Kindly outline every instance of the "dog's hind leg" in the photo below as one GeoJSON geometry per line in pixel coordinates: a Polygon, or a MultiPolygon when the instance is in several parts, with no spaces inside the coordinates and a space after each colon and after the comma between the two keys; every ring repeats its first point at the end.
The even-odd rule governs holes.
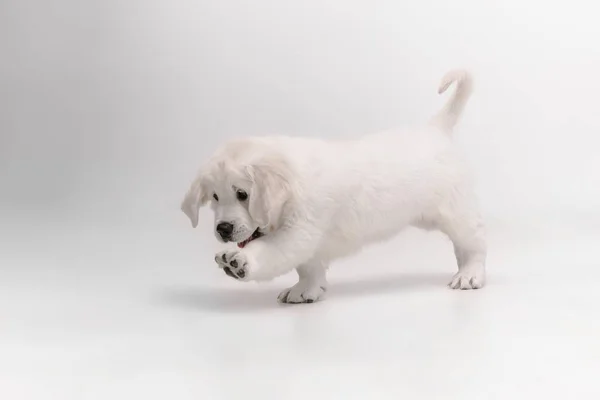
{"type": "Polygon", "coordinates": [[[440,230],[448,236],[453,243],[458,267],[458,271],[449,283],[449,288],[466,290],[483,288],[485,281],[485,267],[487,252],[484,223],[476,205],[471,201],[458,201],[454,200],[441,210],[439,217],[436,222],[440,230]]]}
{"type": "Polygon", "coordinates": [[[278,301],[282,303],[290,303],[294,304],[301,303],[313,303],[323,298],[327,288],[326,272],[327,268],[326,264],[318,261],[312,261],[299,266],[296,270],[299,276],[299,281],[293,286],[282,291],[278,297],[278,301]]]}

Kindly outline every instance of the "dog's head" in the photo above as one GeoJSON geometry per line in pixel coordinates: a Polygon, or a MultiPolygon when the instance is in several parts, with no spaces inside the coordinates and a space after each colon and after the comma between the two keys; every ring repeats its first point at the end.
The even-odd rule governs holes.
{"type": "Polygon", "coordinates": [[[292,172],[284,157],[274,149],[259,141],[247,139],[230,142],[217,152],[201,170],[186,194],[181,207],[182,211],[188,216],[194,229],[198,224],[199,209],[209,201],[214,212],[214,228],[217,239],[223,242],[236,242],[240,248],[252,241],[279,228],[284,207],[292,195],[291,185],[292,172]]]}

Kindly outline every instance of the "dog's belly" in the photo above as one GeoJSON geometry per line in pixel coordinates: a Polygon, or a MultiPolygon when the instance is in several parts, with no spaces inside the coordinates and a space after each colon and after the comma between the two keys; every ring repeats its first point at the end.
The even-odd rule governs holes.
{"type": "Polygon", "coordinates": [[[360,252],[366,246],[391,239],[397,235],[410,224],[410,220],[403,218],[395,220],[388,219],[385,221],[373,221],[373,225],[368,228],[364,226],[360,229],[352,229],[357,226],[350,226],[346,224],[339,224],[336,229],[331,230],[322,243],[317,253],[317,258],[329,261],[354,255],[360,252]]]}
{"type": "Polygon", "coordinates": [[[357,245],[354,241],[350,241],[346,240],[329,238],[323,242],[317,253],[315,258],[324,261],[328,263],[337,259],[346,257],[351,256],[358,253],[362,249],[363,245],[357,245]]]}

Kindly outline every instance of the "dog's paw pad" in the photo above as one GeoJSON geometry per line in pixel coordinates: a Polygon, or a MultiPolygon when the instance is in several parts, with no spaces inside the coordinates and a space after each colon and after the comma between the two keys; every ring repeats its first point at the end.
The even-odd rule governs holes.
{"type": "Polygon", "coordinates": [[[299,282],[291,288],[288,288],[281,292],[278,297],[278,302],[283,303],[290,304],[313,303],[323,298],[326,290],[326,287],[322,285],[310,285],[303,282],[299,282]]]}
{"type": "Polygon", "coordinates": [[[247,277],[248,273],[247,269],[248,263],[245,258],[245,257],[241,252],[233,250],[227,250],[219,253],[215,256],[215,260],[220,268],[224,270],[225,274],[235,279],[242,280],[247,277]]]}

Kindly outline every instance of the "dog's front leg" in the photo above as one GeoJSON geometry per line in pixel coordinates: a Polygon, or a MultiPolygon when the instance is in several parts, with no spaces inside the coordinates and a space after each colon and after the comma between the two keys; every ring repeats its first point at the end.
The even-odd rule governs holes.
{"type": "Polygon", "coordinates": [[[299,266],[304,264],[312,258],[319,240],[318,236],[301,228],[290,227],[278,231],[251,242],[244,249],[233,249],[222,251],[216,255],[215,260],[228,276],[244,281],[267,281],[284,274],[299,266]]]}
{"type": "Polygon", "coordinates": [[[282,303],[289,303],[293,304],[304,303],[312,303],[322,299],[327,289],[327,281],[326,276],[327,264],[319,260],[312,260],[296,268],[300,280],[293,286],[282,291],[278,297],[278,301],[282,303]]]}

